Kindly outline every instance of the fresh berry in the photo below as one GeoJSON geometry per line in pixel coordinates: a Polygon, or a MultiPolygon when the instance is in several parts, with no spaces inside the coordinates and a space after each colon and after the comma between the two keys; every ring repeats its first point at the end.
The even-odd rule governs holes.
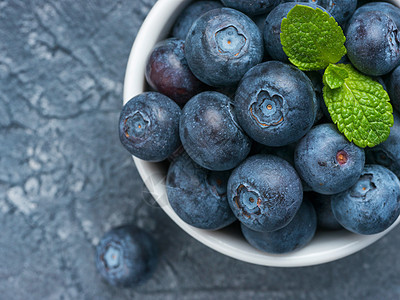
{"type": "Polygon", "coordinates": [[[228,200],[234,214],[244,225],[255,231],[275,231],[287,225],[293,218],[300,206],[302,201],[303,195],[301,180],[292,166],[285,160],[272,155],[264,155],[260,154],[251,157],[247,159],[232,172],[228,182],[228,200]]]}
{"type": "Polygon", "coordinates": [[[394,173],[380,165],[366,165],[359,179],[356,184],[346,191],[338,194],[331,197],[332,201],[332,209],[335,216],[339,223],[348,230],[355,233],[367,235],[374,234],[384,231],[392,225],[400,214],[400,184],[399,180],[394,173]]]}
{"type": "Polygon", "coordinates": [[[261,34],[256,24],[248,17],[242,13],[233,9],[227,8],[215,9],[204,14],[200,18],[195,21],[186,38],[185,49],[185,54],[190,68],[195,76],[207,84],[213,86],[227,86],[236,84],[249,69],[260,62],[263,57],[263,43],[261,34]]]}
{"type": "Polygon", "coordinates": [[[157,251],[155,243],[151,236],[140,228],[132,225],[127,225],[113,229],[104,235],[96,248],[96,265],[99,272],[104,279],[110,284],[114,286],[127,287],[133,287],[144,282],[151,276],[157,265],[157,251]]]}
{"type": "Polygon", "coordinates": [[[314,123],[316,116],[316,98],[313,86],[309,78],[300,70],[292,66],[276,61],[269,61],[256,66],[246,73],[239,85],[235,98],[235,110],[239,123],[248,135],[256,141],[264,145],[277,147],[287,145],[296,141],[305,135],[310,129],[314,123]]]}
{"type": "Polygon", "coordinates": [[[156,92],[145,92],[133,98],[126,103],[121,112],[119,123],[119,135],[122,145],[133,155],[141,159],[149,161],[161,161],[165,159],[177,149],[180,144],[179,135],[179,120],[181,111],[178,105],[168,97],[156,92]]]}
{"type": "Polygon", "coordinates": [[[184,153],[173,162],[169,168],[166,182],[168,199],[171,206],[178,216],[187,223],[195,227],[203,229],[216,230],[224,227],[234,222],[236,219],[231,210],[227,200],[227,183],[230,173],[229,171],[219,172],[206,170],[192,161],[188,155],[184,153]]]}
{"type": "Polygon", "coordinates": [[[379,11],[367,11],[356,14],[349,22],[346,34],[346,47],[348,52],[348,56],[353,65],[360,71],[368,75],[375,76],[380,76],[388,73],[396,67],[400,61],[400,38],[398,33],[398,29],[394,21],[386,13],[379,11]]]}
{"type": "Polygon", "coordinates": [[[303,138],[298,142],[295,152],[295,166],[301,178],[316,192],[329,195],[338,193],[346,190],[356,183],[363,170],[365,162],[365,155],[364,150],[351,143],[339,132],[334,124],[322,124],[315,127],[303,138]]]}
{"type": "Polygon", "coordinates": [[[233,109],[233,103],[228,97],[220,93],[214,92],[204,92],[192,98],[184,107],[180,121],[180,137],[184,148],[191,158],[197,163],[203,167],[211,170],[220,171],[232,169],[246,158],[251,148],[251,141],[246,135],[238,124],[233,109]]]}
{"type": "Polygon", "coordinates": [[[145,75],[148,83],[155,90],[169,97],[179,104],[182,105],[186,103],[191,97],[207,89],[207,86],[193,75],[188,66],[184,53],[184,41],[173,38],[171,38],[158,43],[152,51],[148,59],[145,75]]]}

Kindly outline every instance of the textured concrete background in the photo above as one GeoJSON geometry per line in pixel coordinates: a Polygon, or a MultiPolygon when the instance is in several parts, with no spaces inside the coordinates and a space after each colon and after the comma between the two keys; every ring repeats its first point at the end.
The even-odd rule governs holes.
{"type": "Polygon", "coordinates": [[[0,262],[0,299],[252,299],[256,297],[270,299],[400,299],[400,227],[375,244],[355,255],[330,264],[315,267],[292,269],[265,268],[239,262],[214,252],[191,238],[174,224],[160,209],[148,204],[151,200],[143,201],[143,186],[129,155],[120,145],[117,133],[117,122],[122,103],[122,87],[124,71],[131,45],[142,21],[156,0],[96,0],[80,1],[72,0],[50,1],[0,0],[0,262]],[[100,238],[110,227],[133,221],[153,233],[160,246],[160,263],[154,277],[146,284],[135,290],[123,290],[110,287],[99,278],[94,267],[94,248],[100,238]]]}

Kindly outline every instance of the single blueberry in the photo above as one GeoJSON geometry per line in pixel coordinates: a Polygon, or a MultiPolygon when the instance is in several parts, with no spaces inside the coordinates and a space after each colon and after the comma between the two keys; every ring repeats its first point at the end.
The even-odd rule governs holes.
{"type": "Polygon", "coordinates": [[[365,162],[365,151],[350,142],[339,132],[334,124],[322,124],[315,127],[303,138],[298,142],[295,152],[295,166],[301,178],[315,191],[319,193],[329,195],[338,193],[346,190],[356,183],[363,170],[365,162]]]}
{"type": "Polygon", "coordinates": [[[400,116],[396,113],[394,113],[394,124],[390,131],[390,135],[386,141],[372,148],[367,149],[366,154],[368,164],[378,164],[383,166],[387,168],[397,175],[396,176],[400,178],[400,116]]]}
{"type": "Polygon", "coordinates": [[[283,146],[295,142],[306,134],[310,129],[314,123],[316,116],[316,98],[312,83],[308,77],[300,70],[292,66],[276,61],[269,61],[256,66],[247,72],[240,83],[235,95],[235,110],[239,123],[248,135],[258,142],[268,146],[283,146]]]}
{"type": "Polygon", "coordinates": [[[246,14],[251,16],[252,15],[256,15],[265,14],[269,12],[282,1],[280,0],[243,0],[239,1],[235,0],[221,0],[224,5],[241,11],[246,14]]]}
{"type": "Polygon", "coordinates": [[[176,213],[182,220],[191,225],[198,228],[212,230],[216,230],[227,226],[235,221],[236,219],[231,210],[227,200],[227,184],[230,173],[229,171],[218,172],[207,170],[197,165],[185,152],[171,164],[169,168],[166,182],[168,199],[171,206],[176,213]]]}
{"type": "Polygon", "coordinates": [[[287,225],[293,218],[300,206],[302,201],[303,195],[301,180],[292,166],[285,160],[276,156],[258,154],[247,159],[232,172],[228,182],[228,200],[233,212],[240,222],[255,231],[272,231],[277,230],[287,225]]]}
{"type": "Polygon", "coordinates": [[[326,12],[324,8],[315,4],[306,2],[302,2],[296,3],[289,2],[287,3],[282,3],[275,7],[268,15],[266,19],[263,34],[265,49],[273,59],[278,60],[284,62],[288,62],[288,58],[283,50],[280,38],[282,20],[287,17],[287,15],[291,9],[295,6],[299,4],[309,6],[313,8],[319,8],[326,12]]]}
{"type": "Polygon", "coordinates": [[[169,97],[179,104],[182,105],[186,103],[191,97],[207,89],[207,86],[193,75],[188,66],[184,53],[184,41],[173,38],[158,42],[149,56],[147,63],[145,75],[148,83],[155,90],[169,97]]]}
{"type": "Polygon", "coordinates": [[[156,92],[145,92],[133,98],[126,103],[121,112],[119,122],[119,135],[122,145],[133,155],[141,159],[149,161],[161,161],[165,159],[177,149],[180,144],[179,135],[179,120],[181,111],[178,105],[168,97],[156,92]]]}
{"type": "Polygon", "coordinates": [[[226,96],[217,92],[203,92],[192,98],[185,106],[182,112],[180,123],[180,137],[184,148],[191,158],[197,163],[203,167],[211,170],[220,171],[232,169],[245,159],[250,151],[251,147],[251,141],[246,135],[238,124],[233,109],[234,103],[226,96]]]}
{"type": "Polygon", "coordinates": [[[110,285],[122,287],[134,287],[144,282],[151,276],[155,269],[157,264],[157,251],[155,243],[152,237],[147,233],[138,227],[131,225],[127,225],[115,228],[106,233],[99,243],[96,248],[96,266],[100,274],[110,285]]]}
{"type": "Polygon", "coordinates": [[[355,233],[367,235],[374,234],[384,231],[392,225],[398,217],[400,213],[400,184],[399,180],[394,173],[382,166],[378,165],[366,165],[358,181],[349,189],[341,193],[332,196],[332,209],[335,217],[342,226],[355,233]]]}
{"type": "Polygon", "coordinates": [[[174,25],[172,31],[172,35],[178,39],[185,40],[188,32],[193,23],[203,14],[209,11],[214,9],[224,7],[221,3],[217,1],[196,1],[187,6],[182,12],[179,16],[174,25]]]}
{"type": "Polygon", "coordinates": [[[375,76],[385,75],[395,68],[400,63],[400,40],[397,27],[394,21],[386,13],[379,11],[366,11],[357,14],[350,19],[346,33],[346,41],[345,45],[347,49],[347,56],[355,67],[360,71],[368,75],[375,76]]]}
{"type": "Polygon", "coordinates": [[[269,253],[280,254],[290,252],[303,247],[312,240],[317,228],[317,220],[314,208],[308,200],[304,200],[297,213],[288,225],[278,230],[270,232],[261,232],[255,231],[247,227],[243,223],[241,226],[242,232],[247,241],[254,247],[258,249],[269,253]]]}
{"type": "Polygon", "coordinates": [[[186,38],[185,49],[185,54],[191,71],[202,81],[209,85],[217,87],[233,85],[239,82],[245,72],[262,60],[263,56],[263,44],[261,34],[256,24],[248,17],[242,13],[233,9],[227,8],[215,9],[204,14],[194,22],[186,38]]]}
{"type": "Polygon", "coordinates": [[[340,224],[336,219],[333,213],[331,205],[331,199],[332,195],[324,195],[316,193],[312,193],[308,198],[310,199],[315,209],[317,216],[318,223],[318,227],[323,229],[334,230],[342,229],[343,228],[340,224]]]}

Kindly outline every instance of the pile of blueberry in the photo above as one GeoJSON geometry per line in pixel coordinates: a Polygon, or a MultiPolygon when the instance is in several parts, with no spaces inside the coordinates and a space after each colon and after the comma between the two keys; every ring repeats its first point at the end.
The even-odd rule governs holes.
{"type": "MultiPolygon", "coordinates": [[[[304,72],[289,63],[280,41],[281,23],[291,9],[301,2],[276,0],[246,0],[240,1],[223,0],[219,1],[197,1],[188,6],[178,18],[172,30],[172,37],[157,44],[148,59],[145,77],[152,90],[134,97],[124,106],[120,117],[119,132],[121,142],[131,154],[141,159],[154,162],[171,161],[166,180],[169,203],[180,218],[190,225],[207,230],[218,230],[239,220],[243,236],[254,247],[270,253],[285,253],[302,247],[312,239],[318,226],[329,230],[345,229],[358,234],[375,234],[381,232],[394,223],[400,212],[400,117],[394,112],[394,125],[387,141],[375,147],[363,149],[348,141],[332,122],[322,96],[322,74],[318,72],[304,72]]],[[[358,3],[354,0],[320,1],[310,0],[302,4],[328,12],[345,31],[347,54],[340,62],[350,63],[361,72],[384,84],[395,110],[400,110],[400,9],[386,2],[358,3]]]]}

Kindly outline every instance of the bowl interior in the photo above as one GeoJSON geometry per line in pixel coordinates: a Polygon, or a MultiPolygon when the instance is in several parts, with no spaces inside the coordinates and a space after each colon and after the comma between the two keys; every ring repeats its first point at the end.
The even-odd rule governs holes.
{"type": "MultiPolygon", "coordinates": [[[[169,204],[166,192],[165,181],[167,166],[162,163],[151,163],[133,157],[135,163],[141,177],[154,198],[169,217],[191,236],[213,249],[236,259],[259,265],[283,267],[291,267],[308,266],[332,261],[352,254],[364,248],[373,243],[393,229],[400,221],[400,216],[389,229],[376,235],[364,236],[351,233],[345,230],[333,231],[318,231],[312,241],[303,248],[287,254],[277,255],[268,254],[257,250],[249,245],[242,236],[239,229],[235,226],[216,231],[208,231],[195,228],[182,221],[175,213],[169,204]]],[[[124,86],[124,104],[131,98],[145,90],[146,86],[144,75],[147,57],[156,43],[167,37],[168,33],[176,18],[190,0],[159,0],[150,12],[143,24],[132,47],[126,71],[124,86]]],[[[400,0],[391,1],[400,7],[400,0]]]]}

